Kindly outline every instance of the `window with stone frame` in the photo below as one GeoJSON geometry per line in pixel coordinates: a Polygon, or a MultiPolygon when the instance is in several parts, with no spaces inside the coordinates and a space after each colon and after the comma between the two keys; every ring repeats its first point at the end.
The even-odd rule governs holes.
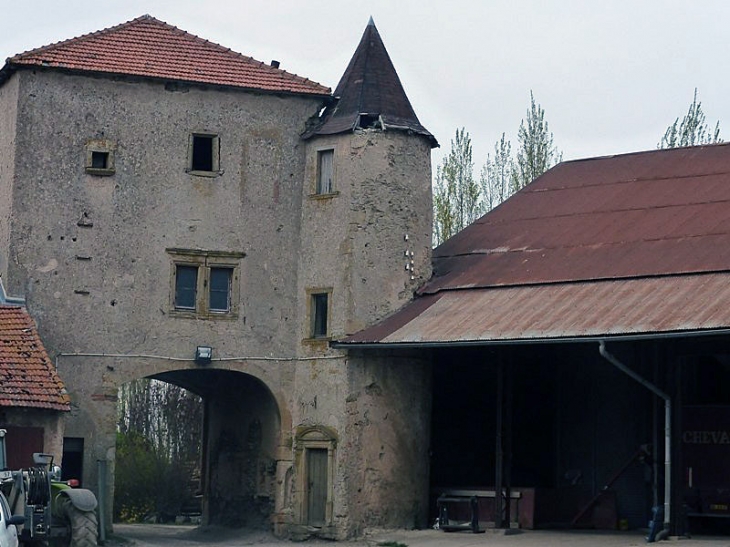
{"type": "Polygon", "coordinates": [[[334,149],[326,149],[317,151],[317,168],[315,188],[315,194],[320,195],[326,195],[335,193],[334,180],[334,149]]]}
{"type": "Polygon", "coordinates": [[[237,252],[178,249],[166,249],[172,261],[171,282],[171,313],[180,316],[218,318],[237,317],[239,302],[240,261],[246,254],[237,252]]]}
{"type": "Polygon", "coordinates": [[[218,134],[206,133],[191,133],[189,141],[188,154],[187,172],[193,175],[202,176],[217,176],[221,174],[220,161],[220,140],[218,134]]]}
{"type": "Polygon", "coordinates": [[[309,319],[308,334],[308,338],[313,340],[330,338],[331,298],[332,288],[316,288],[314,289],[308,289],[308,315],[309,319]]]}
{"type": "Polygon", "coordinates": [[[107,139],[91,139],[86,142],[85,151],[85,173],[98,176],[110,176],[115,174],[115,143],[107,139]]]}

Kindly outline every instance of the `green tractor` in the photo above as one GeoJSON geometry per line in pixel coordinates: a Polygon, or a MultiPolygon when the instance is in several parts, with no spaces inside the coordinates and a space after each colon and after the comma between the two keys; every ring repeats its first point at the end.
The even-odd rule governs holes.
{"type": "Polygon", "coordinates": [[[49,544],[55,547],[89,547],[97,545],[97,518],[96,514],[97,500],[94,494],[89,490],[73,487],[78,481],[61,481],[61,468],[53,465],[53,456],[49,454],[33,453],[34,466],[27,469],[13,470],[6,470],[5,430],[0,429],[0,489],[8,500],[13,515],[23,515],[25,519],[24,523],[18,527],[20,542],[25,545],[49,544]]]}

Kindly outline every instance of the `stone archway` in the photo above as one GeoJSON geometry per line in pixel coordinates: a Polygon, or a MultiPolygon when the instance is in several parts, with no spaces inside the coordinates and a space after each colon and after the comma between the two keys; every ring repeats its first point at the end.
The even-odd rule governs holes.
{"type": "Polygon", "coordinates": [[[281,416],[276,400],[267,386],[254,376],[229,370],[209,369],[205,370],[179,370],[155,375],[156,379],[173,383],[196,393],[204,399],[203,451],[201,466],[202,472],[203,514],[205,523],[232,526],[267,526],[276,510],[278,457],[281,434],[281,416]]]}
{"type": "Polygon", "coordinates": [[[65,436],[85,438],[84,484],[93,490],[101,492],[100,507],[106,529],[111,531],[114,490],[118,388],[126,383],[141,378],[157,379],[186,389],[202,397],[205,405],[203,430],[201,472],[203,522],[240,526],[253,526],[266,522],[280,532],[290,519],[291,456],[291,413],[281,387],[283,381],[278,368],[261,366],[253,361],[229,361],[218,366],[201,366],[191,361],[148,356],[79,354],[63,356],[60,362],[72,399],[77,402],[67,418],[65,436]]]}

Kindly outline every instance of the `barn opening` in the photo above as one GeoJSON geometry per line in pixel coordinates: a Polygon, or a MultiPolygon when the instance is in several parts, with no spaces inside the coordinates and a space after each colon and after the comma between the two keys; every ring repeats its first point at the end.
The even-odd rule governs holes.
{"type": "MultiPolygon", "coordinates": [[[[627,528],[645,527],[652,504],[653,468],[635,455],[643,445],[652,445],[652,402],[638,384],[600,359],[595,347],[586,345],[537,345],[442,349],[435,352],[432,425],[431,506],[437,508],[439,496],[466,497],[477,495],[482,526],[533,528],[567,527],[618,470],[627,465],[604,498],[597,500],[576,524],[581,527],[617,529],[622,521],[627,528]],[[502,499],[496,495],[502,485],[502,499]]],[[[469,515],[469,505],[450,504],[449,511],[461,522],[469,515]]]]}
{"type": "MultiPolygon", "coordinates": [[[[479,516],[483,526],[495,525],[501,518],[503,527],[541,528],[646,529],[656,506],[664,510],[665,452],[664,401],[599,355],[597,342],[441,348],[434,351],[431,480],[431,518],[438,518],[438,497],[444,493],[479,494],[479,516]],[[495,484],[502,484],[503,498],[498,506],[495,484]]],[[[730,533],[730,483],[726,463],[730,453],[730,392],[722,387],[730,381],[730,361],[726,336],[610,341],[610,350],[637,374],[669,394],[672,404],[670,431],[670,507],[672,534],[730,533]]],[[[457,520],[468,521],[469,505],[464,503],[448,508],[457,520]]]]}

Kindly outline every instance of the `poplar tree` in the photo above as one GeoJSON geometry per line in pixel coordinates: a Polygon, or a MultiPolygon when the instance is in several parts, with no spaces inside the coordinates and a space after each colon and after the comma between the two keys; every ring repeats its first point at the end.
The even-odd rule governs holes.
{"type": "Polygon", "coordinates": [[[668,127],[664,135],[658,144],[658,148],[662,149],[698,145],[721,143],[719,121],[717,121],[713,130],[706,122],[706,117],[702,109],[701,102],[698,101],[698,93],[696,87],[694,93],[693,100],[689,107],[687,114],[681,119],[677,118],[674,123],[668,127]]]}
{"type": "Polygon", "coordinates": [[[521,121],[518,133],[518,153],[513,157],[512,145],[504,132],[494,146],[494,156],[488,154],[487,159],[480,172],[478,182],[474,177],[474,163],[472,157],[472,144],[470,134],[463,128],[457,130],[449,153],[437,168],[433,191],[434,201],[434,218],[433,233],[434,245],[439,245],[482,215],[489,211],[561,160],[562,156],[553,143],[553,135],[549,130],[544,111],[530,92],[531,101],[526,118],[521,121]]]}
{"type": "Polygon", "coordinates": [[[434,188],[434,240],[437,245],[454,235],[476,219],[481,211],[480,204],[480,188],[474,178],[474,165],[472,155],[472,144],[470,134],[462,127],[456,131],[455,137],[451,142],[451,150],[438,167],[434,188]]]}
{"type": "Polygon", "coordinates": [[[553,135],[549,130],[548,123],[545,119],[545,113],[540,104],[535,102],[532,90],[530,96],[530,107],[527,112],[527,117],[521,121],[518,133],[518,148],[512,172],[511,193],[516,192],[531,182],[553,166],[562,160],[562,153],[558,151],[553,142],[553,135]]]}
{"type": "Polygon", "coordinates": [[[487,159],[480,173],[480,183],[482,198],[483,212],[488,212],[505,200],[511,195],[511,178],[514,167],[514,160],[512,156],[512,149],[510,141],[506,139],[505,133],[502,133],[501,139],[494,144],[494,156],[487,154],[487,159]]]}

